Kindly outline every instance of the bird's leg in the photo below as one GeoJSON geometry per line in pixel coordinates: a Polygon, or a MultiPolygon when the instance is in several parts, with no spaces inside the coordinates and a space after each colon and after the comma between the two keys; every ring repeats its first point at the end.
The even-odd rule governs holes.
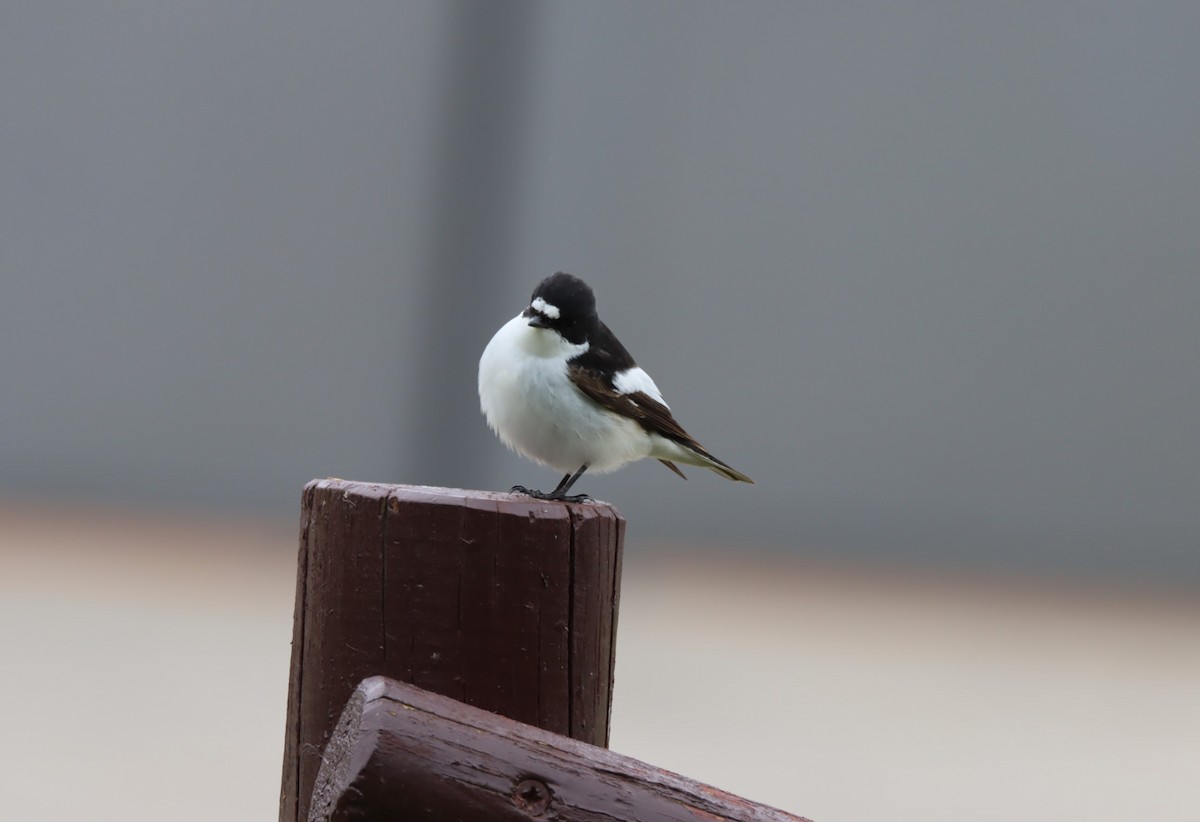
{"type": "Polygon", "coordinates": [[[576,495],[572,497],[567,497],[567,492],[580,477],[588,469],[588,464],[584,463],[574,474],[564,478],[555,489],[551,493],[551,498],[580,502],[590,499],[587,495],[576,495]]]}
{"type": "Polygon", "coordinates": [[[571,487],[588,468],[588,464],[584,464],[573,474],[565,475],[552,492],[544,492],[526,488],[518,485],[510,489],[510,493],[519,493],[539,499],[553,501],[585,502],[591,499],[588,495],[584,494],[569,496],[567,494],[571,487]]]}

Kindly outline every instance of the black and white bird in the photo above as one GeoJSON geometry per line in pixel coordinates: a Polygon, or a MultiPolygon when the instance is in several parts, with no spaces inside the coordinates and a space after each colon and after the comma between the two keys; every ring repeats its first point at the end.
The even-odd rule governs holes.
{"type": "Polygon", "coordinates": [[[489,425],[509,448],[538,463],[566,473],[553,492],[534,491],[518,485],[511,490],[541,499],[581,501],[587,495],[567,496],[568,491],[584,472],[605,473],[642,458],[653,457],[685,479],[675,462],[707,468],[731,480],[752,483],[751,479],[710,454],[676,422],[655,383],[598,317],[593,290],[579,278],[560,272],[545,279],[535,288],[529,306],[498,330],[486,347],[479,363],[478,388],[483,413],[489,425]]]}

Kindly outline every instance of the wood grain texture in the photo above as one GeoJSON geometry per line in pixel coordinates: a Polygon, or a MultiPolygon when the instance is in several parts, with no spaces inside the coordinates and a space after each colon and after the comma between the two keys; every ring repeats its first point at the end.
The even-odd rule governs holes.
{"type": "Polygon", "coordinates": [[[411,819],[464,822],[514,821],[541,818],[572,822],[680,822],[684,820],[745,820],[753,822],[802,822],[801,818],[739,797],[601,748],[548,732],[385,678],[372,676],[353,691],[334,733],[312,795],[311,822],[376,821],[411,819]]]}
{"type": "Polygon", "coordinates": [[[307,801],[326,745],[345,702],[364,677],[384,675],[544,729],[602,745],[607,743],[624,520],[612,506],[540,501],[521,496],[478,491],[323,480],[308,484],[304,493],[280,819],[290,822],[307,818],[307,801]]]}

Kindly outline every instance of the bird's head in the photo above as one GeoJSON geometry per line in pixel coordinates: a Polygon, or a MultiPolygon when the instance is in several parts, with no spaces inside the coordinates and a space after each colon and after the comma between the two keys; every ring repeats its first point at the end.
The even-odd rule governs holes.
{"type": "Polygon", "coordinates": [[[596,318],[596,303],[592,290],[583,280],[561,271],[543,280],[534,290],[529,307],[521,314],[528,319],[528,326],[556,332],[569,342],[577,345],[587,341],[587,330],[596,318]]]}

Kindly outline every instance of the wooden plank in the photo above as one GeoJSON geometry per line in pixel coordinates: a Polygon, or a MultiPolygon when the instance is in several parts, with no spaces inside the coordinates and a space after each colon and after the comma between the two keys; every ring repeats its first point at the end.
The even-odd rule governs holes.
{"type": "Polygon", "coordinates": [[[590,546],[600,544],[612,537],[607,519],[595,516],[591,510],[572,511],[578,542],[574,547],[571,609],[571,623],[578,627],[571,632],[572,658],[598,659],[595,667],[575,672],[572,678],[571,704],[584,707],[572,713],[572,725],[567,735],[597,745],[608,745],[608,710],[610,703],[615,640],[615,609],[613,602],[618,593],[610,588],[616,572],[616,558],[612,553],[590,550],[590,546]]]}
{"type": "Polygon", "coordinates": [[[371,677],[355,690],[333,735],[314,790],[310,820],[380,822],[403,819],[455,822],[501,822],[544,818],[570,822],[744,820],[751,822],[803,822],[802,818],[762,805],[598,747],[538,729],[387,678],[371,677]]]}
{"type": "MultiPolygon", "coordinates": [[[[297,814],[297,800],[300,781],[299,772],[300,707],[301,677],[293,675],[289,680],[283,769],[280,800],[280,819],[295,819],[297,814]]],[[[301,500],[301,515],[291,656],[291,672],[303,671],[304,619],[306,596],[308,534],[314,489],[311,483],[303,489],[301,500]]]]}
{"type": "Polygon", "coordinates": [[[310,483],[305,492],[280,820],[296,822],[307,817],[307,799],[338,714],[360,680],[378,673],[559,733],[605,742],[611,698],[612,646],[624,521],[611,505],[544,502],[510,494],[326,480],[310,483]]]}
{"type": "MultiPolygon", "coordinates": [[[[303,603],[301,669],[292,671],[291,678],[300,680],[297,747],[299,768],[298,796],[303,798],[316,777],[321,753],[348,694],[362,677],[384,671],[384,658],[382,605],[384,509],[389,491],[387,486],[328,480],[313,484],[307,541],[305,594],[303,603]]],[[[301,820],[307,811],[302,799],[296,808],[301,820]]]]}

